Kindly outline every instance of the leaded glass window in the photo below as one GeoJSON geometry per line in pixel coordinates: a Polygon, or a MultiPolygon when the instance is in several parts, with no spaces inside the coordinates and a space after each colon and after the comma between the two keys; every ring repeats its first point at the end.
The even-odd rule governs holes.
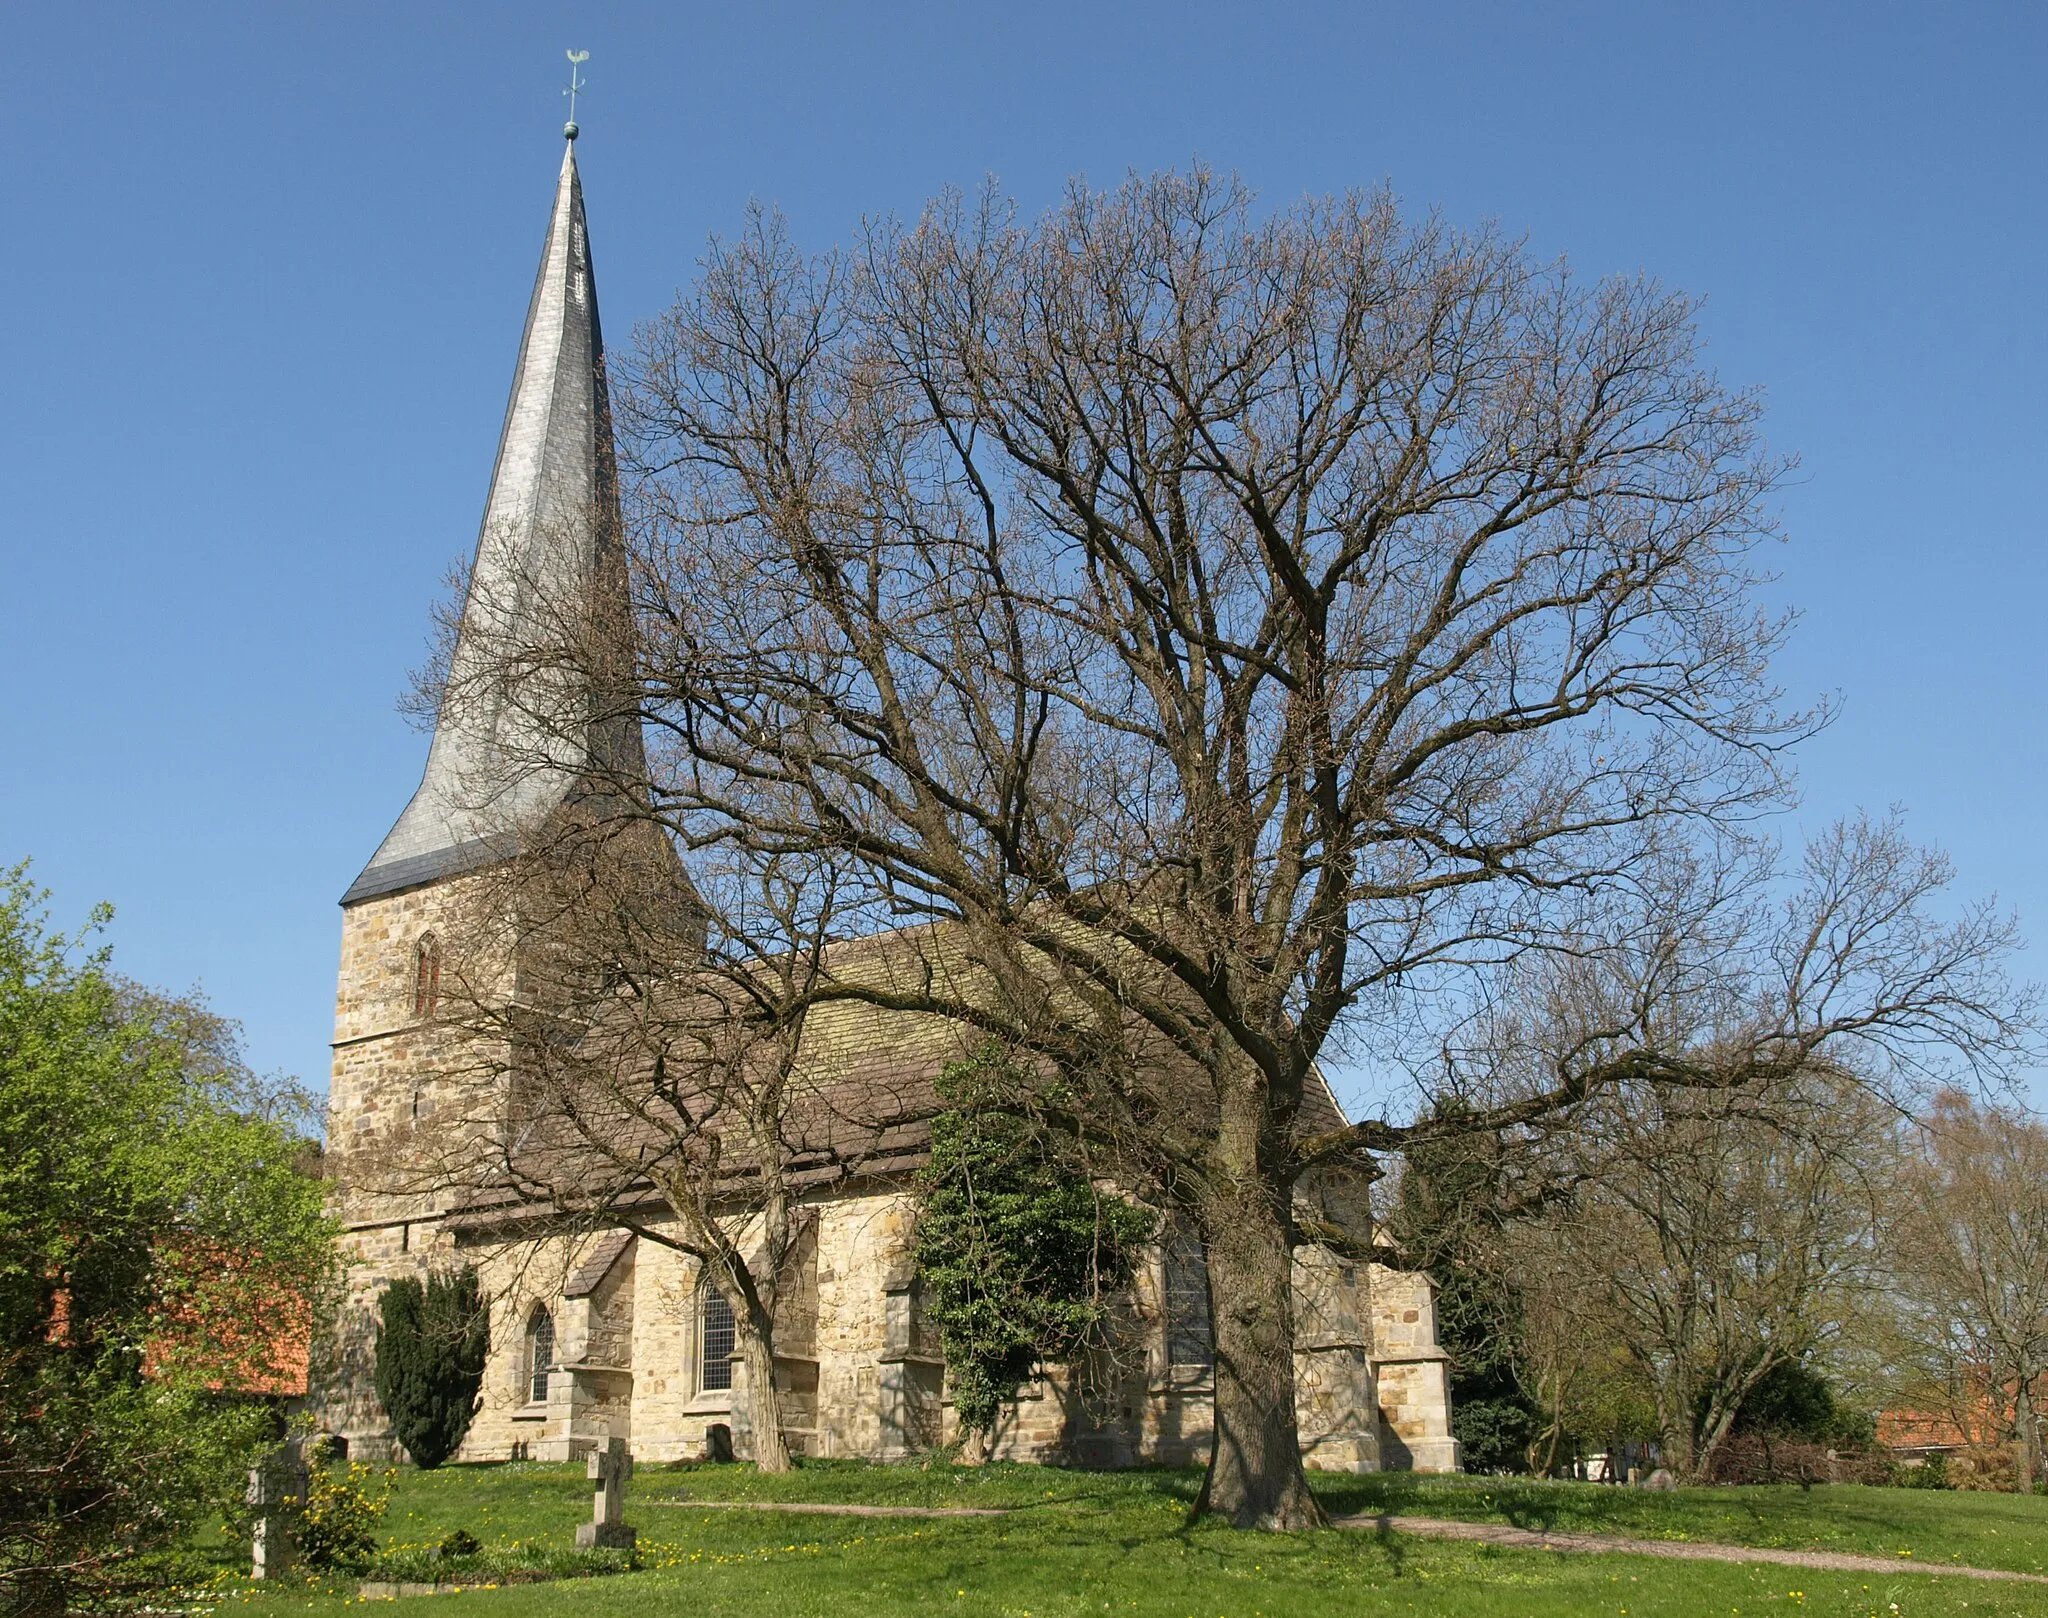
{"type": "Polygon", "coordinates": [[[732,1357],[736,1339],[734,1315],[729,1300],[716,1287],[708,1285],[702,1289],[699,1340],[699,1388],[703,1391],[729,1390],[732,1385],[732,1357]]]}
{"type": "Polygon", "coordinates": [[[528,1362],[529,1402],[546,1403],[548,1396],[549,1372],[555,1353],[555,1333],[551,1315],[545,1307],[536,1306],[528,1326],[528,1362]]]}
{"type": "Polygon", "coordinates": [[[1173,1366],[1211,1368],[1214,1357],[1211,1313],[1204,1245],[1196,1235],[1182,1227],[1169,1231],[1164,1250],[1164,1281],[1168,1361],[1173,1366]]]}

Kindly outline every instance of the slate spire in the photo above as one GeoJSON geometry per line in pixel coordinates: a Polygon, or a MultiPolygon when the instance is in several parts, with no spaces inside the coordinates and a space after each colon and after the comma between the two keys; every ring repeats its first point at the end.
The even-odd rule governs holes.
{"type": "Polygon", "coordinates": [[[610,630],[614,645],[628,644],[616,468],[599,318],[580,183],[572,143],[565,152],[537,281],[532,295],[451,666],[422,782],[391,831],[341,901],[346,905],[482,866],[514,850],[521,830],[569,799],[592,773],[634,772],[643,759],[638,726],[630,715],[606,714],[577,658],[559,654],[588,625],[610,630]]]}

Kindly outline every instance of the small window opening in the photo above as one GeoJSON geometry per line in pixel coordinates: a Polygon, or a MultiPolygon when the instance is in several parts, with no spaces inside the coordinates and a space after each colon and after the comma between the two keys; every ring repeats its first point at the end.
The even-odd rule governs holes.
{"type": "Polygon", "coordinates": [[[555,1354],[555,1333],[551,1315],[544,1307],[536,1306],[528,1326],[528,1362],[529,1402],[545,1403],[548,1397],[549,1373],[555,1354]]]}
{"type": "Polygon", "coordinates": [[[440,946],[432,932],[421,937],[416,947],[415,1015],[418,1019],[434,1015],[438,1006],[441,966],[440,946]]]}
{"type": "Polygon", "coordinates": [[[732,1386],[732,1357],[736,1339],[734,1315],[729,1300],[714,1286],[706,1285],[702,1291],[699,1339],[699,1388],[703,1391],[729,1390],[732,1386]]]}

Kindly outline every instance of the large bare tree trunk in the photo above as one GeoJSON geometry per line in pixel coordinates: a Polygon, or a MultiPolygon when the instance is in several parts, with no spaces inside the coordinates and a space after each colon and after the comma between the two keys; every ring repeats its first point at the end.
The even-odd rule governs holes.
{"type": "Polygon", "coordinates": [[[1731,1430],[1740,1406],[1731,1408],[1710,1408],[1709,1416],[1699,1429],[1687,1467],[1682,1472],[1676,1467],[1671,1468],[1685,1483],[1710,1484],[1715,1455],[1731,1430]]]}
{"type": "Polygon", "coordinates": [[[746,1393],[754,1463],[761,1473],[779,1473],[791,1470],[791,1458],[782,1432],[779,1394],[775,1384],[772,1326],[767,1326],[750,1311],[737,1322],[740,1348],[746,1375],[746,1393]]]}
{"type": "Polygon", "coordinates": [[[1658,1458],[1660,1466],[1687,1482],[1693,1481],[1696,1460],[1694,1420],[1689,1390],[1683,1390],[1680,1397],[1673,1398],[1669,1389],[1659,1388],[1657,1393],[1658,1433],[1658,1458]]]}
{"type": "Polygon", "coordinates": [[[1225,1102],[1219,1182],[1213,1183],[1203,1207],[1215,1361],[1213,1448],[1196,1514],[1220,1516],[1235,1526],[1295,1531],[1320,1526],[1325,1518],[1307,1483],[1301,1459],[1296,1404],[1290,1246],[1284,1210],[1276,1205],[1270,1177],[1260,1172],[1259,1150],[1265,1122],[1257,1097],[1238,1097],[1225,1102]]]}
{"type": "Polygon", "coordinates": [[[1707,1391],[1704,1413],[1687,1429],[1687,1436],[1691,1443],[1684,1469],[1669,1461],[1666,1465],[1684,1481],[1704,1484],[1710,1482],[1715,1454],[1727,1438],[1746,1398],[1778,1360],[1772,1356],[1732,1385],[1717,1378],[1707,1391]]]}
{"type": "MultiPolygon", "coordinates": [[[[779,1391],[775,1379],[776,1312],[784,1291],[783,1265],[789,1257],[792,1237],[789,1202],[778,1186],[765,1197],[762,1211],[764,1248],[758,1267],[743,1277],[739,1272],[737,1254],[728,1260],[728,1274],[736,1300],[735,1319],[737,1342],[745,1368],[749,1424],[752,1432],[753,1458],[759,1472],[788,1472],[792,1465],[782,1429],[779,1391]]],[[[772,1155],[772,1142],[756,1140],[756,1163],[765,1182],[772,1180],[777,1159],[772,1155]]]]}

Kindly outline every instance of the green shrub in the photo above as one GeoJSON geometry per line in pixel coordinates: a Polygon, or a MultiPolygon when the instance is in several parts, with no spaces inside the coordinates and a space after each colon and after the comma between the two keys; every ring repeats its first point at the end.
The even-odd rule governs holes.
{"type": "Polygon", "coordinates": [[[483,1550],[482,1544],[474,1535],[463,1529],[458,1528],[443,1538],[438,1547],[440,1556],[449,1560],[476,1556],[483,1550]]]}
{"type": "Polygon", "coordinates": [[[424,1283],[410,1277],[393,1281],[380,1298],[380,1323],[376,1341],[375,1386],[396,1435],[418,1467],[432,1470],[457,1450],[475,1412],[489,1341],[488,1315],[473,1267],[450,1273],[430,1275],[424,1283]]]}
{"type": "Polygon", "coordinates": [[[1515,1390],[1504,1397],[1453,1399],[1453,1434],[1460,1443],[1465,1471],[1477,1474],[1518,1473],[1527,1470],[1527,1452],[1541,1425],[1540,1414],[1531,1401],[1515,1390]]]}
{"type": "Polygon", "coordinates": [[[1869,1413],[1843,1405],[1823,1372],[1801,1361],[1783,1361],[1775,1365],[1744,1398],[1732,1427],[1734,1433],[1798,1439],[1820,1446],[1854,1450],[1868,1449],[1875,1441],[1875,1418],[1869,1413]]]}
{"type": "Polygon", "coordinates": [[[1905,1488],[1943,1490],[1951,1487],[1947,1471],[1947,1458],[1944,1453],[1929,1454],[1919,1466],[1900,1466],[1898,1474],[1898,1486],[1905,1488]]]}
{"type": "Polygon", "coordinates": [[[357,1462],[342,1467],[315,1467],[311,1474],[307,1501],[299,1523],[298,1543],[306,1562],[316,1570],[357,1569],[367,1564],[377,1552],[375,1526],[385,1512],[392,1473],[383,1474],[381,1490],[371,1492],[378,1476],[372,1468],[357,1462]]]}

